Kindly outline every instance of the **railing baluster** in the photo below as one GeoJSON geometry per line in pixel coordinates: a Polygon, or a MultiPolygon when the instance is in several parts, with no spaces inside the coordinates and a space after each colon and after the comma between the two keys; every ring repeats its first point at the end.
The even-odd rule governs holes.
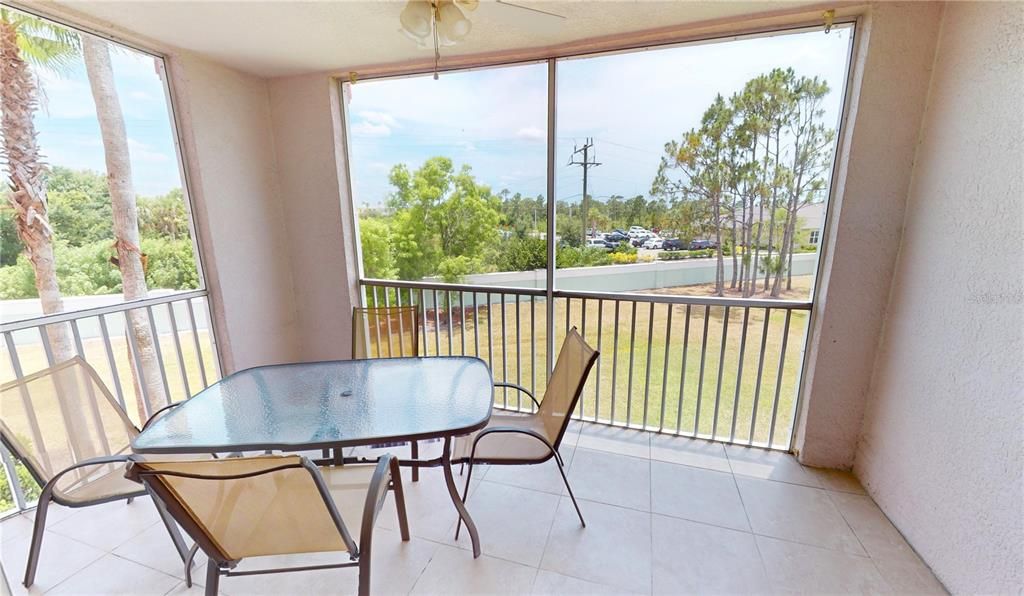
{"type": "MultiPolygon", "coordinates": [[[[92,415],[95,428],[101,430],[97,434],[107,453],[111,452],[108,439],[102,417],[99,411],[95,390],[92,384],[87,384],[86,387],[88,393],[90,410],[92,415]]],[[[76,353],[83,361],[86,361],[85,353],[77,320],[70,321],[76,353]]]]}
{"type": "Polygon", "coordinates": [[[209,386],[203,355],[201,348],[193,305],[191,299],[187,299],[186,301],[196,354],[199,365],[201,376],[203,383],[204,389],[209,386]]]}
{"type": "Polygon", "coordinates": [[[758,415],[759,399],[762,381],[763,366],[764,364],[768,333],[771,315],[771,308],[765,309],[758,364],[750,428],[750,433],[748,439],[748,444],[753,444],[758,415]]]}
{"type": "Polygon", "coordinates": [[[480,356],[479,323],[479,316],[478,297],[477,292],[472,292],[473,300],[473,311],[474,333],[474,346],[475,348],[474,355],[479,358],[480,356]]]}
{"type": "Polygon", "coordinates": [[[373,332],[376,337],[376,354],[370,349],[367,353],[368,357],[381,357],[382,353],[380,329],[380,315],[378,309],[378,287],[374,286],[372,289],[372,313],[369,318],[372,320],[373,332]]]}
{"type": "Polygon", "coordinates": [[[421,356],[425,357],[429,355],[429,348],[427,330],[427,315],[425,295],[425,291],[420,288],[419,293],[418,305],[421,312],[420,320],[423,349],[421,356]]]}
{"type": "Polygon", "coordinates": [[[489,292],[486,294],[487,300],[487,329],[488,351],[488,365],[493,374],[494,369],[493,360],[493,344],[492,321],[492,296],[489,292]]]}
{"type": "Polygon", "coordinates": [[[717,429],[720,403],[721,391],[724,375],[724,362],[727,345],[728,330],[729,324],[730,307],[726,306],[724,310],[723,323],[723,330],[721,339],[720,354],[720,358],[717,371],[717,376],[716,391],[712,425],[712,438],[717,437],[717,429]]]}
{"type": "Polygon", "coordinates": [[[685,393],[685,384],[687,368],[688,347],[691,317],[691,305],[686,305],[681,364],[681,372],[679,390],[679,395],[677,407],[676,428],[675,430],[677,434],[681,432],[681,424],[685,393]]]}
{"type": "Polygon", "coordinates": [[[706,355],[708,329],[710,314],[710,306],[706,305],[704,313],[704,319],[699,373],[694,421],[694,436],[699,436],[699,429],[700,413],[702,402],[702,394],[706,355]]]}
{"type": "Polygon", "coordinates": [[[654,310],[655,302],[650,302],[649,313],[646,364],[645,384],[644,389],[643,418],[642,428],[646,428],[648,424],[649,398],[650,388],[651,364],[653,349],[653,336],[654,310]]]}
{"type": "Polygon", "coordinates": [[[738,363],[734,398],[729,443],[734,442],[739,406],[739,399],[741,391],[747,333],[750,309],[745,307],[744,312],[738,363]]]}
{"type": "MultiPolygon", "coordinates": [[[[388,356],[389,358],[393,357],[393,337],[392,324],[390,310],[390,302],[389,289],[385,287],[383,288],[385,311],[385,322],[387,338],[387,344],[388,356]]],[[[380,347],[378,347],[378,351],[380,351],[380,347]]]]}
{"type": "Polygon", "coordinates": [[[776,388],[773,402],[768,445],[769,449],[774,446],[774,437],[776,425],[776,419],[784,373],[784,366],[792,311],[787,309],[783,330],[782,342],[780,352],[778,375],[776,381],[776,388]]]}
{"type": "MultiPolygon", "coordinates": [[[[38,451],[42,456],[44,465],[52,469],[52,464],[46,444],[27,388],[23,386],[19,392],[25,413],[32,435],[33,440],[39,447],[38,451]]],[[[4,333],[5,339],[11,364],[16,380],[24,379],[24,374],[12,333],[4,333]]],[[[18,482],[16,475],[14,482],[18,482]]]]}
{"type": "MultiPolygon", "coordinates": [[[[597,422],[599,418],[601,396],[600,392],[601,372],[601,358],[598,358],[596,365],[595,396],[594,421],[597,422]]],[[[597,345],[597,351],[600,353],[602,349],[603,325],[603,299],[598,299],[597,345]]]]}
{"type": "Polygon", "coordinates": [[[434,312],[435,332],[435,356],[441,356],[440,345],[440,328],[439,305],[437,290],[433,290],[432,293],[434,312]]]}
{"type": "MultiPolygon", "coordinates": [[[[518,294],[515,297],[515,327],[516,347],[515,351],[516,357],[516,384],[522,385],[521,368],[521,358],[520,313],[520,300],[518,294]]],[[[520,391],[516,391],[516,410],[521,412],[521,402],[522,394],[520,391]]]]}
{"type": "Polygon", "coordinates": [[[169,302],[167,305],[170,323],[171,322],[173,342],[175,346],[178,364],[180,369],[186,399],[192,395],[188,378],[182,349],[180,340],[178,327],[174,311],[173,303],[169,302]]]}
{"type": "Polygon", "coordinates": [[[461,338],[461,355],[466,356],[466,343],[465,320],[464,292],[460,291],[458,292],[459,302],[459,322],[461,338]]]}
{"type": "MultiPolygon", "coordinates": [[[[531,391],[536,397],[536,336],[535,313],[536,305],[535,296],[530,295],[530,321],[531,329],[530,333],[531,353],[531,391]]],[[[536,407],[532,399],[530,402],[530,409],[531,413],[536,411],[536,407]]]]}
{"type": "MultiPolygon", "coordinates": [[[[507,370],[508,338],[506,330],[506,294],[500,293],[501,315],[501,334],[502,356],[502,381],[507,383],[508,379],[507,370]]],[[[508,397],[507,388],[503,388],[503,407],[508,408],[507,397],[508,397]]]]}
{"type": "Polygon", "coordinates": [[[0,455],[7,479],[9,489],[14,498],[16,511],[24,511],[27,507],[26,497],[18,479],[16,464],[5,446],[0,443],[0,455]]]}
{"type": "Polygon", "coordinates": [[[615,416],[617,384],[617,362],[619,338],[620,305],[620,301],[616,299],[614,309],[614,329],[612,361],[612,381],[610,411],[610,422],[614,424],[616,421],[615,416]]]}
{"type": "Polygon", "coordinates": [[[671,342],[672,320],[674,307],[669,303],[667,310],[665,349],[663,367],[662,389],[659,428],[658,432],[662,432],[664,428],[664,422],[667,403],[667,387],[669,364],[669,359],[671,342]]]}
{"type": "MultiPolygon", "coordinates": [[[[111,341],[105,317],[106,315],[101,314],[97,317],[99,321],[103,342],[115,389],[115,393],[123,410],[127,411],[126,402],[123,393],[115,358],[112,349],[111,341]]],[[[198,351],[198,341],[196,345],[198,351]]]]}
{"type": "Polygon", "coordinates": [[[453,335],[452,298],[451,291],[446,290],[444,293],[445,297],[445,303],[447,319],[447,334],[448,356],[453,356],[453,335]]]}
{"type": "MultiPolygon", "coordinates": [[[[581,336],[586,342],[587,338],[586,332],[587,324],[587,301],[584,297],[581,301],[581,323],[580,330],[581,336]]],[[[578,401],[575,414],[576,420],[581,420],[584,418],[585,408],[585,397],[581,392],[581,397],[578,401]]]]}
{"type": "Polygon", "coordinates": [[[151,306],[146,307],[148,321],[155,349],[160,370],[162,384],[164,388],[165,392],[166,405],[170,405],[172,402],[170,390],[160,344],[159,336],[159,332],[156,326],[153,312],[151,306]]]}
{"type": "Polygon", "coordinates": [[[632,300],[631,317],[631,324],[629,350],[629,359],[627,383],[626,426],[629,427],[632,422],[631,414],[632,410],[633,377],[635,346],[636,316],[637,310],[637,302],[632,300]]]}
{"type": "Polygon", "coordinates": [[[405,357],[404,348],[404,339],[405,335],[404,326],[404,316],[402,316],[402,304],[401,289],[396,289],[396,306],[399,310],[398,322],[399,332],[399,339],[398,343],[399,351],[399,357],[405,357]]]}
{"type": "Polygon", "coordinates": [[[132,354],[134,358],[137,383],[142,393],[143,409],[143,414],[146,420],[152,415],[152,407],[144,370],[141,361],[141,355],[133,329],[130,315],[130,311],[124,311],[125,325],[125,334],[130,346],[132,354]]]}

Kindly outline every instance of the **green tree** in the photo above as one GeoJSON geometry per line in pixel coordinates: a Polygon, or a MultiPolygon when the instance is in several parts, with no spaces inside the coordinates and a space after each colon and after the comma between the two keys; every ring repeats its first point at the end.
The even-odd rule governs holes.
{"type": "Polygon", "coordinates": [[[394,257],[399,276],[403,279],[418,279],[438,273],[441,261],[446,258],[465,256],[478,266],[485,248],[496,242],[499,236],[498,225],[501,219],[499,199],[492,194],[489,187],[477,183],[468,164],[456,171],[451,160],[445,157],[432,157],[413,173],[403,164],[396,165],[391,171],[389,180],[394,190],[388,199],[388,206],[394,214],[392,225],[394,257]]]}
{"type": "Polygon", "coordinates": [[[391,228],[387,220],[379,217],[368,217],[360,220],[360,237],[364,275],[369,278],[386,279],[393,279],[397,274],[394,256],[394,252],[391,228]]]}
{"type": "Polygon", "coordinates": [[[188,215],[183,194],[181,188],[175,188],[163,196],[151,197],[139,197],[137,201],[138,215],[140,232],[143,238],[163,238],[173,240],[181,238],[189,238],[189,228],[188,215]]]}
{"type": "MultiPolygon", "coordinates": [[[[46,167],[41,157],[33,118],[38,107],[39,93],[36,76],[29,70],[29,65],[59,73],[64,72],[80,51],[80,38],[72,31],[32,16],[0,7],[0,138],[0,157],[4,161],[9,187],[3,193],[14,214],[15,228],[33,270],[36,289],[44,314],[63,312],[63,303],[54,256],[53,230],[50,223],[45,181],[46,167]]],[[[74,353],[68,325],[50,325],[46,330],[56,360],[69,359],[74,353]]]]}

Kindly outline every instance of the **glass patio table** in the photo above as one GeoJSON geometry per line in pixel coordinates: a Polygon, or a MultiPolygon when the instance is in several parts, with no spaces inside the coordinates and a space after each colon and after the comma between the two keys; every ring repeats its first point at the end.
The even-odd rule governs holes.
{"type": "MultiPolygon", "coordinates": [[[[257,367],[237,372],[204,389],[144,429],[132,442],[133,451],[142,454],[202,454],[247,451],[333,449],[337,454],[344,447],[438,438],[445,441],[440,459],[402,463],[420,466],[442,466],[450,497],[472,537],[474,557],[480,556],[478,532],[458,493],[452,472],[451,449],[452,438],[484,428],[491,415],[493,383],[490,371],[481,359],[469,357],[435,357],[377,359],[286,364],[257,367]]],[[[344,457],[317,461],[324,464],[344,463],[344,457]]]]}

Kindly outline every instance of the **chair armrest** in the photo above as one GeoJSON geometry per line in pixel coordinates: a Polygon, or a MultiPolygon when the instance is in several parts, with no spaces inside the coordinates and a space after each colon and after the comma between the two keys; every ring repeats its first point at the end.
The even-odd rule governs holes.
{"type": "Polygon", "coordinates": [[[494,427],[488,427],[479,432],[474,438],[470,455],[468,460],[472,463],[475,459],[475,453],[478,442],[486,436],[493,434],[517,433],[526,435],[538,440],[544,444],[549,450],[553,456],[557,456],[556,449],[548,440],[548,439],[538,432],[532,429],[509,426],[496,426],[494,427]]]}
{"type": "Polygon", "coordinates": [[[517,384],[505,382],[494,382],[493,386],[497,388],[499,387],[515,389],[528,395],[535,405],[539,408],[541,404],[536,399],[533,394],[529,390],[522,386],[517,384]]]}
{"type": "Polygon", "coordinates": [[[141,430],[145,430],[145,429],[165,412],[182,404],[186,402],[182,401],[167,405],[153,412],[143,425],[141,430]]]}
{"type": "MultiPolygon", "coordinates": [[[[120,463],[130,463],[130,455],[111,455],[91,458],[75,463],[65,468],[58,472],[48,480],[42,488],[41,499],[46,495],[52,494],[58,482],[62,476],[76,469],[92,466],[120,463]]],[[[145,489],[140,487],[140,494],[146,492],[145,489]]],[[[64,504],[61,500],[57,499],[59,503],[64,504]]]]}

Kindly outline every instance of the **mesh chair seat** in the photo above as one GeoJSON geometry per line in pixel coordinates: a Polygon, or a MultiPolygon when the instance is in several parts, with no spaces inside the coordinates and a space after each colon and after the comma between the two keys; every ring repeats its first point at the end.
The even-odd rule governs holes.
{"type": "MultiPolygon", "coordinates": [[[[541,462],[551,457],[552,453],[545,443],[530,435],[522,433],[503,432],[488,434],[481,439],[477,445],[473,460],[478,463],[525,462],[541,462]]],[[[481,432],[498,427],[511,427],[538,433],[546,437],[544,424],[539,415],[496,414],[492,414],[489,423],[485,428],[471,434],[456,438],[452,447],[452,460],[469,460],[471,455],[474,440],[481,432]]]]}
{"type": "Polygon", "coordinates": [[[144,491],[138,484],[124,477],[124,463],[94,466],[87,470],[89,474],[85,482],[66,476],[57,482],[54,492],[59,494],[62,500],[71,503],[84,503],[108,500],[121,497],[125,498],[142,495],[144,491]]]}

